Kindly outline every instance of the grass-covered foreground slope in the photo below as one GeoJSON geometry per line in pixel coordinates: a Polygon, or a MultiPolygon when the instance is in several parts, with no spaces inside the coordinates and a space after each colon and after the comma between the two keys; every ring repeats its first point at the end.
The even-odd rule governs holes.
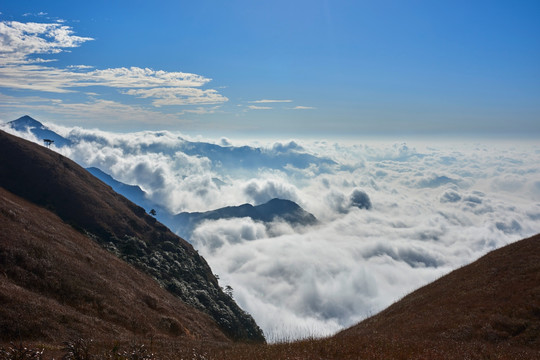
{"type": "Polygon", "coordinates": [[[540,349],[540,234],[491,252],[468,266],[463,267],[414,292],[375,316],[339,334],[338,337],[359,337],[377,333],[383,333],[390,338],[406,338],[419,341],[426,339],[434,341],[479,342],[529,347],[540,349]]]}
{"type": "Polygon", "coordinates": [[[219,342],[228,340],[213,320],[207,315],[187,305],[178,298],[160,287],[154,280],[103,249],[97,244],[65,223],[54,214],[0,188],[0,284],[0,341],[34,341],[58,343],[74,338],[126,341],[132,338],[153,336],[166,339],[205,339],[219,342]]]}
{"type": "Polygon", "coordinates": [[[39,206],[43,207],[58,215],[61,220],[94,240],[103,247],[155,279],[163,287],[189,305],[210,315],[228,337],[237,340],[245,340],[258,342],[265,341],[262,332],[251,316],[240,309],[231,297],[223,292],[206,261],[195,251],[191,245],[174,234],[139,207],[117,193],[74,162],[46,148],[0,131],[0,187],[39,206]]]}

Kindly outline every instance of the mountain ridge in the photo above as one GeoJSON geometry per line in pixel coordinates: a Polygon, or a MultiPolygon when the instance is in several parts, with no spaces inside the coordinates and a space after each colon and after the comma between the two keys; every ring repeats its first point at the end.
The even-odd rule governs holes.
{"type": "MultiPolygon", "coordinates": [[[[288,145],[276,144],[270,149],[248,146],[224,146],[211,143],[191,141],[178,137],[179,143],[172,147],[168,146],[164,147],[159,144],[140,144],[139,149],[144,152],[162,152],[171,154],[180,151],[190,156],[201,156],[210,159],[212,165],[217,172],[224,167],[237,168],[241,171],[251,171],[259,168],[263,163],[265,167],[277,169],[285,169],[289,166],[296,168],[305,169],[314,164],[324,167],[339,165],[333,160],[328,158],[316,156],[307,152],[300,146],[293,142],[288,145]]],[[[58,147],[74,144],[82,140],[95,141],[108,141],[103,139],[99,140],[94,135],[76,136],[70,134],[67,138],[60,135],[51,130],[38,121],[27,115],[7,123],[6,125],[18,131],[25,132],[30,132],[40,140],[48,138],[54,140],[54,144],[58,147]]]]}
{"type": "Polygon", "coordinates": [[[176,223],[174,231],[189,238],[193,229],[202,222],[209,220],[214,220],[240,218],[248,217],[255,221],[261,222],[268,224],[274,221],[284,221],[293,226],[309,226],[317,224],[318,222],[314,215],[306,211],[293,201],[284,199],[274,198],[263,204],[257,205],[252,205],[248,203],[237,206],[229,206],[204,212],[184,212],[174,215],[173,219],[176,223]]]}
{"type": "Polygon", "coordinates": [[[265,203],[258,205],[252,205],[247,203],[236,206],[230,206],[202,212],[183,212],[176,214],[169,213],[168,210],[146,198],[146,193],[139,186],[126,184],[115,179],[110,175],[98,168],[94,167],[86,168],[86,170],[108,185],[115,191],[124,196],[136,204],[150,211],[150,209],[158,210],[155,217],[181,237],[189,241],[193,229],[205,220],[213,220],[239,218],[248,217],[255,221],[262,222],[268,224],[273,221],[284,221],[293,226],[310,226],[318,223],[316,217],[291,200],[275,198],[265,203]]]}

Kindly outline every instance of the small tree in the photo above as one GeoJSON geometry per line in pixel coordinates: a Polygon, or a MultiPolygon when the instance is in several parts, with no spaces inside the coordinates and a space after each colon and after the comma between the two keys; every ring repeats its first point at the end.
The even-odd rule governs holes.
{"type": "Polygon", "coordinates": [[[43,139],[45,145],[49,148],[50,148],[50,145],[55,142],[53,141],[55,140],[47,139],[43,139]]]}
{"type": "Polygon", "coordinates": [[[232,298],[233,296],[233,288],[229,285],[228,285],[223,289],[225,293],[226,294],[230,297],[232,298]]]}
{"type": "Polygon", "coordinates": [[[151,209],[149,212],[150,215],[155,216],[156,216],[157,213],[155,209],[151,209]]]}

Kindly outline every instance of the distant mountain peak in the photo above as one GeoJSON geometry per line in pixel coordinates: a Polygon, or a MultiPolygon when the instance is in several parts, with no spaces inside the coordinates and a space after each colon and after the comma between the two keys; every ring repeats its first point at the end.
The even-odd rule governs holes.
{"type": "Polygon", "coordinates": [[[40,122],[36,120],[28,115],[25,115],[17,119],[6,123],[13,129],[20,132],[31,132],[34,136],[40,140],[49,139],[57,147],[62,147],[67,145],[71,145],[71,140],[65,138],[53,131],[48,128],[40,122]]]}
{"type": "Polygon", "coordinates": [[[26,128],[30,127],[34,127],[41,128],[45,126],[40,122],[36,120],[28,115],[25,115],[15,120],[8,122],[9,125],[17,130],[26,130],[26,128]]]}
{"type": "Polygon", "coordinates": [[[248,203],[237,206],[229,206],[205,212],[186,212],[180,213],[174,216],[175,226],[175,231],[183,237],[188,238],[197,225],[206,220],[214,220],[240,218],[248,217],[255,221],[266,223],[268,224],[277,220],[281,220],[286,222],[293,226],[303,226],[316,225],[318,221],[315,216],[305,210],[296,203],[290,200],[275,198],[263,204],[254,206],[248,203]]]}

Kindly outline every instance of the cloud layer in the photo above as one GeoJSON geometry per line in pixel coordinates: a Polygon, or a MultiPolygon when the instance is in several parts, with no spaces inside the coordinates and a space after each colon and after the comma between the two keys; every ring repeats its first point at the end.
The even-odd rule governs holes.
{"type": "Polygon", "coordinates": [[[220,277],[222,286],[232,285],[235,298],[243,308],[252,314],[271,340],[332,333],[384,308],[416,288],[476,259],[491,250],[540,231],[540,148],[534,144],[487,143],[483,144],[437,143],[334,143],[325,141],[273,143],[260,147],[234,147],[227,138],[210,143],[169,132],[148,132],[117,134],[77,128],[71,129],[56,127],[57,131],[75,142],[71,148],[56,149],[85,166],[96,166],[121,181],[141,186],[152,200],[175,212],[212,210],[220,207],[245,203],[260,204],[274,197],[291,199],[316,216],[321,222],[313,227],[295,228],[279,222],[266,226],[248,219],[208,221],[194,229],[191,241],[220,277]]]}

